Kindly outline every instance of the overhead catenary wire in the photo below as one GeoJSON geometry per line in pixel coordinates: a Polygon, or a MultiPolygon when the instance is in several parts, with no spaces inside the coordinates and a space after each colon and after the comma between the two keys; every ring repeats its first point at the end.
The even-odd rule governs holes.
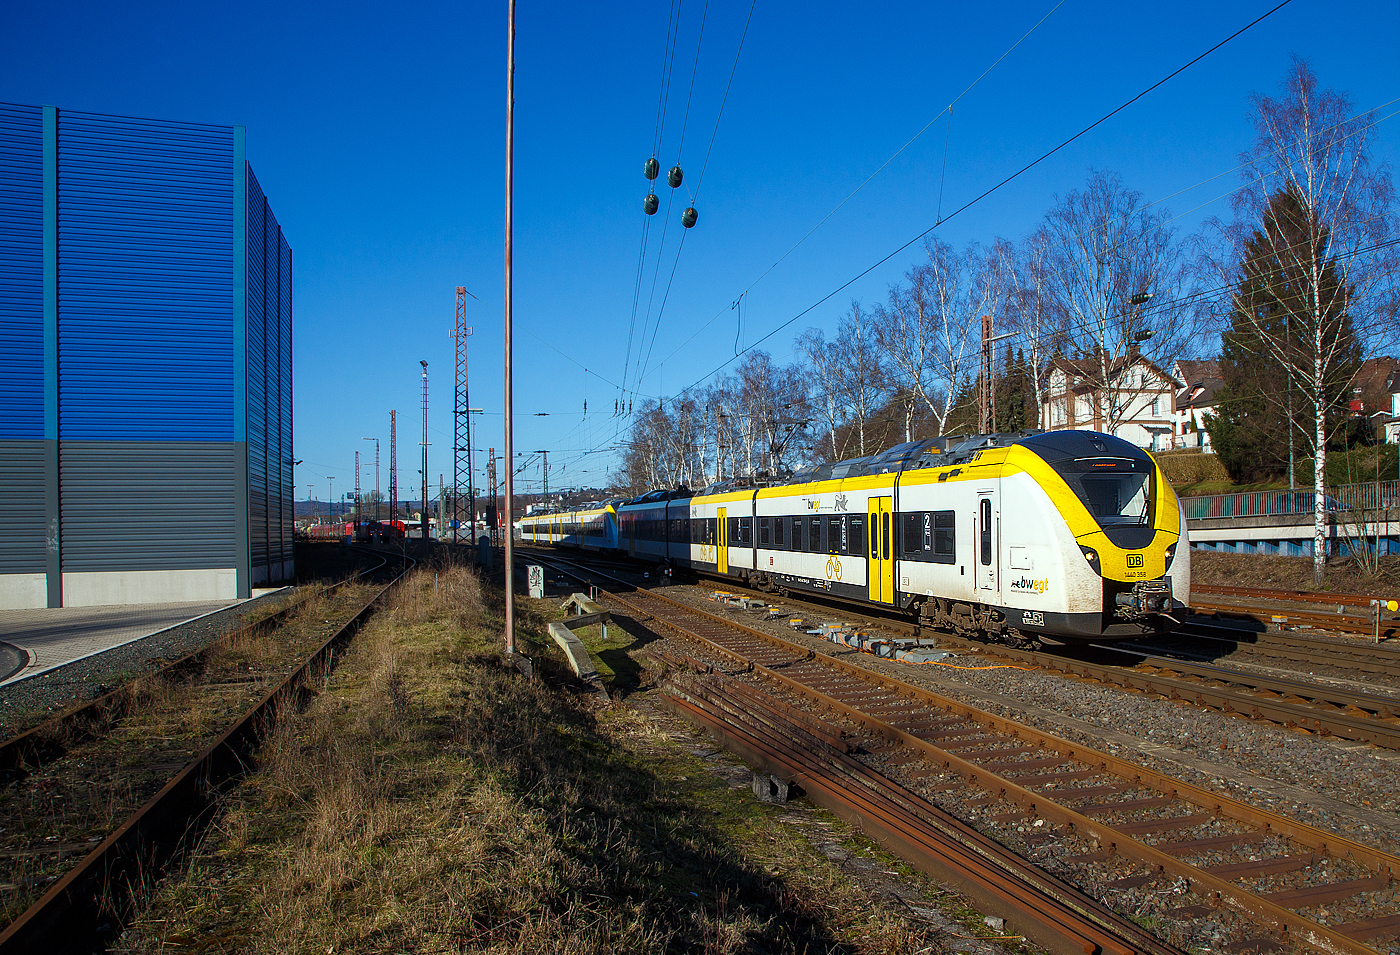
{"type": "MultiPolygon", "coordinates": [[[[677,247],[667,286],[665,291],[652,328],[650,343],[646,345],[646,356],[639,365],[637,381],[638,385],[646,376],[652,350],[663,319],[670,292],[685,244],[685,240],[690,230],[684,228],[681,240],[677,247]]],[[[688,124],[688,119],[693,97],[708,10],[709,0],[706,0],[702,12],[685,111],[676,153],[676,168],[680,167],[688,124]]],[[[654,277],[652,297],[648,304],[648,311],[643,323],[643,343],[647,339],[646,330],[651,318],[651,301],[654,301],[655,281],[654,277]]],[[[667,203],[667,222],[663,230],[663,249],[665,230],[669,225],[669,220],[675,192],[673,187],[667,203]]],[[[657,276],[661,265],[661,253],[658,249],[657,276]]],[[[693,193],[690,198],[693,204],[693,193]]]]}
{"type": "MultiPolygon", "coordinates": [[[[741,294],[748,293],[804,243],[883,171],[911,146],[948,111],[965,97],[1003,61],[1023,43],[1062,6],[1065,0],[1060,0],[1053,7],[1012,44],[975,79],[943,110],[936,114],[921,128],[873,171],[869,175],[745,288],[741,294]]],[[[727,308],[718,311],[670,354],[664,360],[669,360],[725,312],[727,308]]]]}
{"type": "MultiPolygon", "coordinates": [[[[674,59],[679,36],[680,16],[683,0],[672,0],[667,28],[666,41],[664,49],[651,156],[654,161],[659,154],[664,133],[665,119],[669,101],[669,89],[674,67],[674,59]]],[[[644,281],[651,216],[645,216],[643,222],[642,239],[640,245],[627,345],[624,357],[623,383],[619,388],[619,398],[626,393],[626,383],[630,368],[642,285],[644,281]]],[[[645,322],[641,339],[645,340],[645,322]]],[[[661,243],[664,248],[664,229],[661,243]]]]}
{"type": "MultiPolygon", "coordinates": [[[[963,213],[1143,98],[1169,81],[1288,5],[1293,0],[1283,0],[1275,6],[1095,121],[1049,149],[953,211],[947,216],[922,231],[788,319],[746,347],[745,352],[751,350],[826,302],[928,235],[939,226],[963,213]]],[[[735,359],[729,358],[684,389],[688,390],[729,365],[735,359]]]]}

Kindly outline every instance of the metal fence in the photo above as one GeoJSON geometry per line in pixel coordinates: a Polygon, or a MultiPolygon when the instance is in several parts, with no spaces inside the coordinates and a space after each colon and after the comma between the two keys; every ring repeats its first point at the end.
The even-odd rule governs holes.
{"type": "MultiPolygon", "coordinates": [[[[1314,513],[1316,501],[1315,490],[1296,490],[1257,491],[1228,494],[1184,497],[1180,500],[1188,520],[1228,518],[1270,517],[1294,515],[1305,517],[1314,513]]],[[[1327,487],[1324,493],[1324,506],[1329,514],[1349,515],[1355,510],[1371,511],[1400,506],[1400,480],[1327,487]]]]}

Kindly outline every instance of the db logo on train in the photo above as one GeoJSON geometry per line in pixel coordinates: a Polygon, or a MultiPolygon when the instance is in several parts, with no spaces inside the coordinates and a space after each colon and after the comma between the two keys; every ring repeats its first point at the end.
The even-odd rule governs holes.
{"type": "Polygon", "coordinates": [[[1126,558],[1126,566],[1130,568],[1140,568],[1144,566],[1143,555],[1130,553],[1126,558]]]}

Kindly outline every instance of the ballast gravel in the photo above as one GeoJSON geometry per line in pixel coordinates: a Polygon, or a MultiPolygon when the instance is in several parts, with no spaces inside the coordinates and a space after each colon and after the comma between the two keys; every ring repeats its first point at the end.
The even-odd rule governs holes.
{"type": "MultiPolygon", "coordinates": [[[[1207,789],[1390,852],[1400,852],[1400,753],[1286,728],[1168,700],[1037,671],[1005,666],[975,654],[949,658],[944,664],[905,665],[847,649],[753,612],[723,605],[709,598],[714,588],[675,585],[665,589],[666,595],[931,691],[1207,789]]],[[[818,612],[794,607],[795,614],[813,625],[842,622],[840,611],[818,612]]]]}
{"type": "Polygon", "coordinates": [[[260,615],[268,605],[280,605],[293,592],[289,589],[271,593],[212,613],[145,638],[128,643],[0,688],[0,738],[7,738],[34,726],[45,718],[91,700],[202,648],[226,634],[235,631],[249,616],[260,615]]]}

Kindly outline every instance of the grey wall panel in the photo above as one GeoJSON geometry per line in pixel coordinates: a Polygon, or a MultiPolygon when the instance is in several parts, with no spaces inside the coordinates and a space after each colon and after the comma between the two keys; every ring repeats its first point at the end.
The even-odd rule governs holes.
{"type": "Polygon", "coordinates": [[[46,572],[45,531],[45,442],[41,440],[0,439],[0,514],[4,515],[5,528],[0,534],[0,574],[41,573],[46,572]]]}
{"type": "Polygon", "coordinates": [[[62,507],[62,563],[64,572],[233,568],[236,563],[235,509],[241,447],[230,442],[63,441],[60,448],[62,507]]]}

